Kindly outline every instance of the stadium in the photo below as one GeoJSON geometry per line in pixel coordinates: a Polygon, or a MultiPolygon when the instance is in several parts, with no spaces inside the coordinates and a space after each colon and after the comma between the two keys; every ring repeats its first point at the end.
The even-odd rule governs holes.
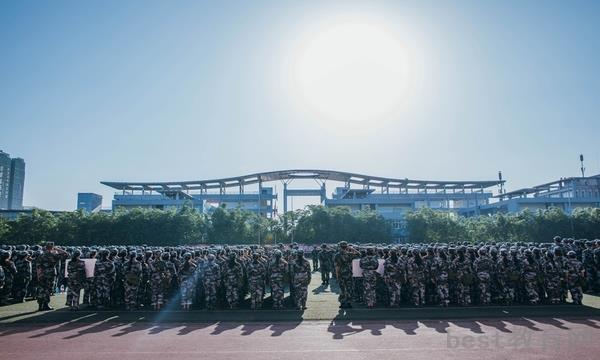
{"type": "Polygon", "coordinates": [[[274,217],[279,212],[276,203],[279,195],[271,184],[275,182],[282,183],[283,214],[288,211],[288,199],[295,197],[318,197],[320,203],[326,206],[346,206],[355,211],[366,209],[375,210],[392,223],[395,239],[405,236],[403,222],[406,212],[423,207],[462,213],[483,205],[488,205],[493,195],[492,188],[502,186],[504,180],[482,181],[438,181],[391,178],[328,170],[295,169],[257,173],[234,177],[209,180],[170,182],[111,182],[105,181],[101,183],[119,191],[113,198],[113,210],[141,207],[163,209],[178,208],[187,202],[199,211],[210,212],[211,207],[223,205],[227,208],[237,208],[258,213],[267,217],[274,217]],[[327,183],[335,183],[335,190],[328,198],[327,191],[327,183]],[[291,188],[300,182],[305,186],[291,188]],[[315,186],[310,188],[311,180],[315,186]]]}
{"type": "Polygon", "coordinates": [[[296,197],[312,197],[325,207],[345,206],[354,211],[368,209],[376,211],[392,224],[393,238],[398,241],[406,237],[405,217],[408,211],[423,208],[429,208],[465,216],[473,216],[498,212],[515,213],[525,209],[533,210],[558,207],[569,213],[576,207],[600,207],[600,176],[566,178],[529,188],[508,192],[504,190],[505,181],[500,172],[497,180],[466,180],[456,181],[422,180],[383,177],[331,170],[293,169],[257,173],[218,179],[190,181],[158,182],[124,182],[104,181],[100,182],[116,190],[112,203],[113,210],[138,208],[175,209],[187,204],[202,212],[210,212],[215,206],[224,206],[229,209],[237,208],[254,212],[266,217],[275,217],[279,213],[278,200],[282,200],[283,213],[290,211],[289,201],[296,197]],[[276,185],[281,183],[283,190],[280,198],[276,185]],[[332,193],[328,194],[328,185],[333,187],[332,193]]]}

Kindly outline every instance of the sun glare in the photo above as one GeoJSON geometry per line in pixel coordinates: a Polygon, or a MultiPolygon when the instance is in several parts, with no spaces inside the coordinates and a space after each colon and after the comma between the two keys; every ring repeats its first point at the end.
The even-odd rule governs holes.
{"type": "Polygon", "coordinates": [[[296,59],[295,83],[298,93],[304,104],[324,118],[346,122],[372,121],[391,113],[401,104],[410,80],[409,58],[407,49],[394,32],[382,24],[358,21],[343,21],[325,26],[307,35],[296,59]]]}

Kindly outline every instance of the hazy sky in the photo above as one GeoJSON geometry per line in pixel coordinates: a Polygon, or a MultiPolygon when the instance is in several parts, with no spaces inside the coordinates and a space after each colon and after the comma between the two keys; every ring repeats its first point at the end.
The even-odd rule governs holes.
{"type": "Polygon", "coordinates": [[[109,206],[113,191],[98,183],[102,180],[187,180],[213,178],[288,168],[321,168],[392,177],[440,180],[494,179],[502,169],[509,190],[579,174],[578,154],[586,155],[588,174],[600,174],[600,2],[562,1],[293,1],[102,1],[0,1],[0,149],[26,160],[25,205],[53,209],[75,209],[77,192],[98,192],[104,196],[105,206],[109,206]]]}

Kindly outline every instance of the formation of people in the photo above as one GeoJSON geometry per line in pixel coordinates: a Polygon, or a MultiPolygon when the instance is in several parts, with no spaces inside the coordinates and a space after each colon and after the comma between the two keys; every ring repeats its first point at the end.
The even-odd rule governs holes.
{"type": "Polygon", "coordinates": [[[340,289],[339,300],[341,309],[352,307],[352,303],[361,303],[370,308],[379,305],[394,307],[403,305],[414,306],[435,305],[445,307],[450,305],[465,306],[475,305],[552,304],[565,304],[570,293],[573,304],[582,305],[583,291],[600,292],[600,240],[589,241],[585,240],[563,239],[555,237],[553,243],[534,244],[514,243],[448,244],[411,245],[396,247],[355,247],[342,242],[333,259],[340,289]],[[354,277],[352,263],[358,261],[363,277],[354,277]]]}
{"type": "Polygon", "coordinates": [[[309,247],[296,244],[265,246],[205,246],[149,247],[144,246],[60,248],[49,242],[43,246],[3,246],[0,255],[0,305],[37,298],[40,311],[50,310],[50,296],[62,291],[66,292],[66,305],[75,311],[82,304],[88,307],[100,309],[191,309],[284,308],[305,309],[312,272],[320,271],[322,288],[338,284],[340,308],[348,308],[358,304],[373,307],[474,305],[551,304],[566,303],[569,293],[574,304],[582,304],[583,291],[600,292],[600,241],[575,240],[556,237],[552,243],[533,244],[515,243],[371,245],[352,245],[345,242],[309,247]]]}

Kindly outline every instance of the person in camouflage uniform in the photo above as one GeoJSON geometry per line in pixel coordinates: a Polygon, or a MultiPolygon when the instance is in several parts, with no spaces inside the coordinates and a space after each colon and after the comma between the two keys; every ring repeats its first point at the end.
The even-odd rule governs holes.
{"type": "Polygon", "coordinates": [[[38,286],[37,301],[39,306],[38,311],[54,310],[49,305],[50,297],[53,292],[56,281],[57,271],[57,266],[61,260],[65,259],[69,256],[67,252],[59,248],[54,248],[54,244],[51,242],[47,242],[45,251],[37,258],[36,270],[38,279],[38,286]]]}
{"type": "Polygon", "coordinates": [[[474,281],[474,275],[471,263],[466,256],[466,248],[462,246],[457,249],[457,258],[453,261],[452,266],[453,270],[456,274],[456,285],[457,301],[460,306],[466,306],[471,305],[471,287],[474,281]]]}
{"type": "Polygon", "coordinates": [[[263,263],[260,258],[260,255],[257,251],[252,254],[252,261],[247,265],[248,279],[250,295],[250,305],[251,309],[258,309],[262,307],[263,296],[264,286],[264,281],[266,274],[266,269],[263,263]]]}
{"type": "Polygon", "coordinates": [[[112,260],[109,258],[110,254],[109,250],[104,249],[100,251],[100,259],[95,263],[94,274],[95,278],[94,285],[96,292],[96,306],[101,309],[111,306],[111,298],[112,290],[115,279],[115,266],[112,260]]]}
{"type": "Polygon", "coordinates": [[[10,296],[12,292],[14,281],[17,274],[17,270],[14,263],[10,260],[11,254],[9,251],[3,250],[0,253],[0,265],[3,269],[4,275],[4,287],[0,291],[0,305],[8,305],[10,296]]]}
{"type": "Polygon", "coordinates": [[[318,247],[315,245],[314,245],[311,252],[311,256],[313,264],[313,271],[317,271],[319,268],[319,259],[320,261],[319,255],[320,251],[318,247]]]}
{"type": "Polygon", "coordinates": [[[339,243],[339,250],[335,256],[334,259],[336,278],[338,282],[340,289],[338,300],[340,303],[340,308],[351,308],[352,292],[352,260],[359,257],[359,252],[351,247],[344,241],[339,243]]]}
{"type": "Polygon", "coordinates": [[[401,269],[401,264],[399,260],[397,251],[393,249],[389,252],[389,257],[385,260],[384,267],[384,271],[383,278],[388,290],[389,302],[389,306],[394,307],[399,306],[401,298],[402,282],[401,278],[405,276],[405,269],[401,269]]]}
{"type": "Polygon", "coordinates": [[[586,276],[586,289],[592,291],[595,287],[595,279],[596,275],[594,255],[594,242],[590,241],[585,241],[585,248],[582,252],[581,259],[582,264],[585,270],[586,276]]]}
{"type": "MultiPolygon", "coordinates": [[[[269,267],[268,271],[270,286],[272,290],[273,308],[276,309],[283,309],[284,307],[283,303],[284,299],[284,282],[286,275],[288,275],[289,264],[282,258],[282,253],[278,250],[274,251],[273,258],[269,264],[269,267]]],[[[321,268],[323,265],[321,263],[321,268]]]]}
{"type": "Polygon", "coordinates": [[[4,268],[0,266],[0,290],[1,292],[4,287],[5,283],[5,274],[3,269],[4,268]]]}
{"type": "Polygon", "coordinates": [[[533,256],[533,252],[529,249],[524,250],[525,257],[522,262],[522,276],[524,288],[526,299],[531,305],[537,304],[540,300],[537,287],[537,276],[538,268],[537,263],[533,256]]]}
{"type": "Polygon", "coordinates": [[[169,257],[169,253],[163,254],[158,254],[156,259],[149,263],[150,267],[150,292],[151,294],[150,303],[155,311],[159,311],[165,303],[165,294],[169,291],[171,283],[171,273],[167,266],[167,261],[169,257]]]}
{"type": "Polygon", "coordinates": [[[204,266],[203,273],[203,283],[205,295],[206,308],[209,310],[215,309],[217,302],[217,288],[220,281],[220,269],[219,265],[215,262],[215,255],[211,253],[207,257],[207,261],[204,266]]]}
{"type": "Polygon", "coordinates": [[[407,264],[407,272],[408,286],[410,287],[411,295],[411,300],[414,306],[418,306],[425,305],[425,292],[426,266],[419,250],[414,248],[412,252],[412,257],[409,258],[407,264]]]}
{"type": "Polygon", "coordinates": [[[328,244],[322,244],[318,255],[319,259],[319,267],[321,275],[322,286],[328,286],[330,281],[331,273],[333,269],[332,258],[332,253],[327,245],[328,244]]]}
{"type": "Polygon", "coordinates": [[[14,290],[14,302],[24,302],[27,292],[29,284],[32,278],[32,266],[28,252],[22,249],[17,255],[15,262],[16,274],[15,273],[14,284],[13,288],[14,290]]]}
{"type": "Polygon", "coordinates": [[[27,292],[27,296],[36,299],[37,295],[38,284],[37,273],[36,268],[37,270],[37,259],[42,253],[42,251],[37,249],[37,245],[32,247],[30,255],[31,260],[32,272],[32,277],[29,283],[27,292]]]}
{"type": "Polygon", "coordinates": [[[376,271],[379,265],[378,259],[373,248],[369,248],[365,257],[360,259],[359,265],[363,272],[363,276],[364,294],[365,301],[368,308],[373,308],[376,303],[376,286],[378,273],[376,271]]]}
{"type": "Polygon", "coordinates": [[[309,261],[304,258],[304,251],[297,249],[296,258],[291,265],[291,275],[293,279],[293,284],[295,296],[295,305],[298,310],[305,310],[306,306],[308,287],[311,280],[311,269],[309,261]]]}
{"type": "Polygon", "coordinates": [[[81,253],[78,249],[73,253],[67,265],[67,284],[68,290],[66,300],[66,305],[72,310],[78,310],[81,290],[86,279],[85,266],[85,262],[80,259],[81,253]]]}
{"type": "Polygon", "coordinates": [[[554,256],[554,251],[548,251],[546,254],[547,260],[543,263],[543,268],[545,276],[545,288],[547,292],[548,300],[551,304],[560,304],[560,287],[561,279],[565,276],[559,264],[555,261],[554,256]]]}
{"type": "Polygon", "coordinates": [[[546,284],[545,277],[543,271],[544,268],[543,265],[546,260],[542,253],[541,249],[535,246],[532,251],[533,251],[533,256],[537,266],[536,272],[537,274],[536,279],[536,283],[537,291],[539,295],[540,299],[540,303],[546,302],[546,293],[545,282],[546,284]]]}
{"type": "Polygon", "coordinates": [[[432,278],[434,280],[435,288],[440,306],[447,307],[450,301],[449,285],[448,281],[449,275],[449,268],[450,264],[446,253],[443,248],[438,254],[430,269],[432,278]]]}
{"type": "Polygon", "coordinates": [[[181,303],[183,310],[189,310],[192,305],[194,297],[194,293],[196,281],[195,277],[196,269],[196,264],[193,259],[191,253],[185,253],[184,256],[184,261],[180,268],[179,275],[180,279],[181,303]]]}
{"type": "Polygon", "coordinates": [[[151,264],[153,261],[152,255],[153,255],[151,251],[145,251],[139,254],[136,259],[140,262],[142,266],[142,270],[141,281],[140,286],[138,290],[138,297],[137,304],[139,308],[141,306],[146,307],[151,306],[151,296],[152,298],[151,283],[152,273],[151,264]]]}
{"type": "Polygon", "coordinates": [[[479,256],[474,262],[474,269],[478,279],[479,299],[480,304],[485,305],[489,305],[491,302],[491,282],[492,276],[495,272],[495,265],[489,257],[485,248],[479,248],[479,256]]]}
{"type": "Polygon", "coordinates": [[[139,296],[138,295],[143,276],[143,270],[142,263],[137,258],[137,254],[134,250],[129,253],[129,259],[123,263],[121,270],[123,274],[124,300],[126,311],[137,309],[139,296]]]}
{"type": "Polygon", "coordinates": [[[516,301],[516,285],[520,277],[520,270],[515,269],[515,264],[511,256],[509,256],[509,251],[505,248],[500,248],[500,256],[497,265],[497,277],[502,300],[505,305],[510,305],[516,301]]]}
{"type": "Polygon", "coordinates": [[[585,278],[585,270],[581,262],[577,260],[576,253],[572,250],[567,253],[568,260],[567,261],[567,283],[569,292],[570,292],[573,303],[577,305],[582,305],[583,292],[582,289],[582,284],[585,278]]]}
{"type": "Polygon", "coordinates": [[[111,253],[111,258],[115,266],[115,279],[112,285],[111,292],[111,303],[113,307],[119,307],[125,305],[124,294],[124,281],[125,283],[123,266],[127,260],[127,251],[124,249],[120,250],[114,249],[111,253]]]}
{"type": "Polygon", "coordinates": [[[560,285],[560,303],[566,303],[568,292],[567,276],[568,266],[568,259],[564,256],[566,255],[565,248],[563,245],[555,247],[554,251],[554,255],[555,261],[558,265],[559,268],[563,274],[560,285]]]}
{"type": "MultiPolygon", "coordinates": [[[[94,283],[94,275],[85,279],[83,286],[83,294],[82,305],[96,305],[96,293],[94,283]]],[[[96,260],[97,251],[93,250],[89,252],[88,257],[89,259],[96,260]]]]}
{"type": "Polygon", "coordinates": [[[241,291],[240,291],[243,280],[243,268],[241,263],[237,259],[237,254],[234,252],[230,252],[228,260],[224,265],[223,273],[224,281],[226,302],[230,309],[237,309],[239,305],[241,291]]]}

